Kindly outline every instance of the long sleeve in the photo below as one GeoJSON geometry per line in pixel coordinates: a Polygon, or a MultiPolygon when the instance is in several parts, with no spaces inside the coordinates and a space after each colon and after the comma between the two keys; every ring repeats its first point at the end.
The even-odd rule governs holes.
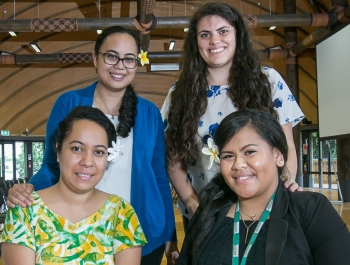
{"type": "Polygon", "coordinates": [[[55,150],[55,146],[57,135],[57,131],[59,123],[66,117],[70,110],[67,105],[68,102],[66,102],[67,98],[65,93],[58,98],[53,107],[50,114],[46,127],[46,135],[45,144],[46,142],[45,152],[42,165],[38,172],[30,179],[30,183],[34,185],[34,190],[40,190],[51,186],[57,183],[59,179],[59,166],[57,160],[57,156],[55,150]]]}
{"type": "Polygon", "coordinates": [[[31,178],[29,182],[34,185],[34,190],[39,190],[50,187],[58,182],[60,173],[55,148],[58,127],[60,122],[67,116],[74,107],[83,105],[92,106],[94,93],[97,82],[96,82],[83,89],[69,91],[58,97],[51,111],[46,127],[46,135],[45,144],[46,142],[45,152],[42,165],[38,172],[31,178]]]}
{"type": "Polygon", "coordinates": [[[307,202],[306,215],[305,219],[310,221],[305,223],[306,230],[305,233],[307,239],[313,256],[314,264],[321,265],[332,265],[337,264],[350,265],[350,234],[348,228],[326,197],[322,196],[318,201],[314,196],[307,202]]]}

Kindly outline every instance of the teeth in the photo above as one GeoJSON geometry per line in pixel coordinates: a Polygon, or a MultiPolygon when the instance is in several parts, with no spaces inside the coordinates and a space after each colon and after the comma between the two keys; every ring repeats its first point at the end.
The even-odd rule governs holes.
{"type": "Polygon", "coordinates": [[[78,176],[85,178],[90,178],[91,176],[92,175],[82,174],[78,174],[78,176]]]}
{"type": "Polygon", "coordinates": [[[236,179],[240,180],[244,180],[250,178],[246,176],[242,176],[244,177],[239,177],[236,179]]]}
{"type": "Polygon", "coordinates": [[[113,77],[118,78],[122,78],[125,76],[123,75],[111,74],[113,77]]]}
{"type": "Polygon", "coordinates": [[[211,50],[209,51],[212,53],[216,53],[220,52],[224,50],[224,48],[217,48],[219,49],[211,50]]]}

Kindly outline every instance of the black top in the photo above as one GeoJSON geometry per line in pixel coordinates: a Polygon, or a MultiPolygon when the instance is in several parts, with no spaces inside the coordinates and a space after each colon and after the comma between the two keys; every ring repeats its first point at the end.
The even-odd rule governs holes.
{"type": "MultiPolygon", "coordinates": [[[[202,250],[199,256],[197,264],[202,265],[232,265],[233,237],[233,218],[225,217],[215,234],[208,243],[202,250]]],[[[265,265],[265,252],[266,240],[268,228],[268,219],[264,224],[248,256],[246,265],[265,265]]],[[[240,221],[240,247],[239,251],[240,263],[244,253],[245,249],[248,244],[251,237],[259,221],[256,221],[249,229],[247,242],[246,246],[244,242],[245,240],[246,230],[247,230],[242,221],[240,221]]],[[[253,221],[244,221],[248,227],[253,221]]]]}

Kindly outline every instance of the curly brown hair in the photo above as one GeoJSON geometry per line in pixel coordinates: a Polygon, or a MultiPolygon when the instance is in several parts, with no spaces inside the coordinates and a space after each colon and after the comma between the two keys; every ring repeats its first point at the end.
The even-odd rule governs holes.
{"type": "Polygon", "coordinates": [[[168,166],[180,162],[184,171],[190,158],[194,158],[198,151],[196,148],[196,136],[198,129],[198,124],[201,117],[205,112],[208,104],[207,97],[207,92],[209,85],[207,80],[208,70],[206,63],[200,55],[197,40],[197,25],[202,18],[209,16],[220,16],[232,25],[236,30],[236,48],[231,67],[228,79],[229,89],[227,93],[235,107],[239,110],[249,108],[264,110],[271,114],[277,118],[277,112],[274,110],[271,93],[271,86],[266,75],[262,71],[259,57],[253,49],[248,29],[241,14],[236,9],[225,3],[211,2],[206,4],[196,11],[190,21],[189,31],[184,43],[183,52],[183,69],[177,82],[176,87],[171,95],[171,105],[168,117],[168,127],[166,131],[167,155],[168,166]]]}

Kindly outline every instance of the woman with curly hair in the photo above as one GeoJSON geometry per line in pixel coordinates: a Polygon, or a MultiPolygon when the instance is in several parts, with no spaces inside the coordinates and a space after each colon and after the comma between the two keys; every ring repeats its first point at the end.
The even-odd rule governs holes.
{"type": "MultiPolygon", "coordinates": [[[[294,178],[286,178],[285,186],[294,191],[298,186],[294,181],[297,168],[297,161],[292,132],[292,126],[296,125],[304,116],[288,87],[281,77],[273,68],[261,67],[259,58],[253,49],[249,33],[242,16],[236,9],[225,3],[211,2],[206,4],[196,11],[190,22],[189,31],[183,47],[184,56],[183,69],[178,80],[170,90],[161,111],[166,129],[168,173],[173,186],[180,197],[179,207],[183,215],[190,218],[198,206],[198,200],[197,195],[201,190],[219,170],[217,163],[212,163],[215,158],[215,149],[211,156],[202,153],[202,148],[208,146],[206,153],[210,155],[211,141],[219,124],[224,117],[237,110],[249,108],[264,110],[279,120],[287,137],[289,150],[288,175],[294,178]]],[[[188,219],[184,218],[185,226],[188,219]]]]}
{"type": "Polygon", "coordinates": [[[16,203],[23,207],[31,204],[30,191],[35,190],[40,190],[51,186],[58,182],[60,172],[52,143],[56,142],[58,123],[67,116],[71,109],[77,106],[91,106],[101,109],[116,127],[116,138],[109,158],[112,163],[107,169],[101,181],[97,184],[96,188],[108,193],[117,195],[130,202],[137,214],[148,242],[142,249],[142,264],[160,264],[164,253],[166,241],[176,242],[174,213],[167,172],[166,173],[165,143],[162,119],[158,108],[152,103],[142,98],[137,96],[131,84],[136,74],[140,49],[140,44],[137,32],[118,26],[106,28],[99,36],[95,44],[93,60],[97,73],[98,81],[82,89],[69,91],[63,94],[56,100],[47,123],[46,138],[46,149],[43,164],[37,174],[32,177],[29,184],[17,184],[9,191],[8,204],[12,208],[16,203]]]}

